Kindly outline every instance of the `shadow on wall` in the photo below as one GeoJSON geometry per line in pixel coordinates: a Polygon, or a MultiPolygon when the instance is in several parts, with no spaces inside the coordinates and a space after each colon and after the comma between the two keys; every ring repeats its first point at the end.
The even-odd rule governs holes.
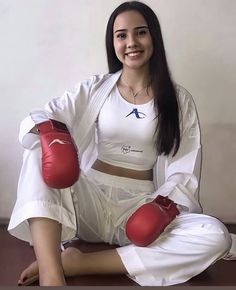
{"type": "Polygon", "coordinates": [[[204,213],[215,216],[226,222],[236,223],[236,148],[236,126],[232,124],[213,123],[215,124],[203,124],[201,127],[203,151],[203,158],[201,179],[200,200],[204,213]]]}

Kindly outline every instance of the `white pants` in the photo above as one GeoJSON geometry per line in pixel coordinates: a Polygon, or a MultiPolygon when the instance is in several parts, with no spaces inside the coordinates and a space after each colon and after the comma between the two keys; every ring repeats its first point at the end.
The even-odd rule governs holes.
{"type": "Polygon", "coordinates": [[[142,286],[167,286],[184,282],[203,271],[210,265],[226,255],[231,245],[231,238],[225,226],[217,219],[206,215],[182,212],[165,230],[157,240],[147,247],[138,247],[130,243],[125,234],[125,224],[130,214],[144,203],[151,199],[154,188],[153,183],[149,181],[142,181],[105,174],[91,169],[87,174],[81,173],[79,180],[72,188],[64,190],[58,190],[47,187],[41,176],[41,149],[38,147],[30,151],[26,150],[24,156],[23,164],[19,181],[17,198],[8,229],[11,234],[21,239],[31,242],[31,237],[28,225],[27,219],[34,217],[45,217],[56,220],[62,224],[62,240],[67,240],[76,236],[91,242],[98,242],[102,241],[112,244],[118,244],[117,251],[128,272],[129,277],[142,286]]]}

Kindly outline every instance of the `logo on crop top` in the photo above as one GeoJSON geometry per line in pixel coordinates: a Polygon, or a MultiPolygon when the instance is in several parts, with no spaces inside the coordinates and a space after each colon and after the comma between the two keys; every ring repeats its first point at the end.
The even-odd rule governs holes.
{"type": "Polygon", "coordinates": [[[142,119],[146,117],[146,114],[145,114],[141,112],[139,112],[137,108],[135,108],[125,117],[128,117],[132,115],[133,113],[137,119],[142,119]]]}
{"type": "Polygon", "coordinates": [[[133,152],[142,153],[143,151],[142,150],[138,150],[134,149],[129,145],[123,145],[121,148],[122,153],[125,154],[129,154],[127,153],[133,152]]]}

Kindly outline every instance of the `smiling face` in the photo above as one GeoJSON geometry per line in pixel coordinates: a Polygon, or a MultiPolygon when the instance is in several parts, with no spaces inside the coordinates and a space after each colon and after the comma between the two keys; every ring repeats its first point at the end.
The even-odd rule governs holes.
{"type": "Polygon", "coordinates": [[[132,11],[127,11],[120,14],[116,17],[113,28],[113,41],[115,52],[117,57],[123,65],[123,68],[138,69],[144,68],[148,68],[150,59],[153,53],[153,45],[151,36],[146,22],[142,15],[138,12],[134,10],[130,10],[132,11]]]}

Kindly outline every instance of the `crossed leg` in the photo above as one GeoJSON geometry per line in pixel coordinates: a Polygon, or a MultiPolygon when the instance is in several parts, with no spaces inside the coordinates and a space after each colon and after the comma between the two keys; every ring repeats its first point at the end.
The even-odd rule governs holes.
{"type": "Polygon", "coordinates": [[[51,219],[45,218],[33,218],[29,219],[29,223],[36,257],[38,264],[39,280],[40,286],[59,286],[66,285],[64,275],[61,258],[60,242],[61,240],[61,225],[56,221],[51,219]]]}
{"type": "Polygon", "coordinates": [[[40,286],[57,286],[66,284],[65,277],[90,274],[117,274],[128,273],[122,262],[116,250],[115,249],[89,253],[83,253],[77,249],[70,247],[61,253],[60,247],[61,237],[61,225],[57,222],[53,220],[45,218],[34,218],[29,220],[33,241],[36,258],[36,261],[34,262],[21,273],[19,281],[18,280],[19,285],[26,285],[29,281],[39,279],[40,286]]]}

